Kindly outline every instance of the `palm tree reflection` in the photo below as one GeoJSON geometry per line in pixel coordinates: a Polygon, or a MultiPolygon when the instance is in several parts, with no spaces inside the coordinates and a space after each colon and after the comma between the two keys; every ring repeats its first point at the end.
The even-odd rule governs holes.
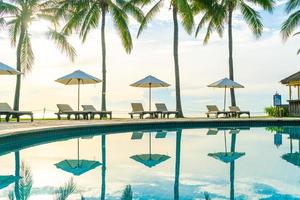
{"type": "Polygon", "coordinates": [[[180,129],[176,131],[176,146],[175,167],[175,173],[174,190],[174,200],[179,200],[179,184],[180,172],[180,168],[181,150],[181,140],[182,130],[180,129]]]}

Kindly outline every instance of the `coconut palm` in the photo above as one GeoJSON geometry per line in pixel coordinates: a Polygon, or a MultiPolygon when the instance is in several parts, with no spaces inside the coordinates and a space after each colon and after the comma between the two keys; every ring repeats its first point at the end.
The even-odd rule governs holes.
{"type": "MultiPolygon", "coordinates": [[[[34,54],[32,50],[30,30],[30,25],[31,27],[33,21],[42,20],[42,19],[51,22],[52,25],[57,25],[57,21],[55,17],[50,8],[53,4],[51,0],[11,0],[9,1],[0,1],[0,14],[1,18],[0,22],[6,26],[8,30],[10,39],[12,46],[17,46],[16,53],[17,60],[16,64],[17,66],[17,70],[21,71],[25,74],[31,70],[34,63],[34,54]]],[[[57,31],[54,26],[54,28],[50,28],[47,34],[48,38],[54,41],[62,52],[66,53],[73,61],[75,55],[75,51],[73,47],[68,43],[64,35],[57,31]]],[[[14,110],[19,110],[20,91],[21,85],[21,75],[18,75],[17,77],[15,93],[14,106],[14,110]]]]}
{"type": "Polygon", "coordinates": [[[127,53],[131,52],[133,46],[132,44],[132,40],[128,25],[128,17],[127,13],[130,13],[135,19],[140,20],[143,18],[143,14],[140,9],[129,3],[124,0],[110,1],[112,0],[88,0],[90,1],[82,0],[58,0],[57,15],[66,18],[66,23],[62,31],[67,34],[71,34],[73,30],[79,30],[79,35],[83,42],[85,42],[88,34],[92,29],[96,29],[101,25],[101,40],[102,62],[102,103],[101,107],[102,111],[106,111],[106,88],[107,84],[106,73],[106,44],[105,33],[107,16],[110,12],[111,16],[111,19],[115,27],[118,32],[124,48],[127,53]]]}
{"type": "MultiPolygon", "coordinates": [[[[192,33],[194,22],[192,10],[187,0],[170,0],[169,5],[170,3],[170,9],[172,9],[173,25],[174,30],[173,35],[173,55],[175,71],[175,77],[176,99],[176,110],[179,112],[178,117],[183,117],[183,114],[181,102],[180,81],[179,61],[178,54],[178,39],[179,41],[178,32],[179,28],[178,27],[178,17],[182,18],[181,19],[181,23],[185,31],[190,34],[192,33]]],[[[131,0],[131,2],[137,5],[143,6],[151,4],[154,2],[154,5],[148,12],[141,23],[137,36],[139,37],[142,32],[146,27],[147,25],[155,16],[161,9],[165,1],[165,0],[150,1],[148,0],[131,0]]]]}
{"type": "MultiPolygon", "coordinates": [[[[286,4],[286,12],[289,13],[293,12],[288,18],[288,19],[283,22],[281,29],[281,33],[284,40],[285,40],[291,36],[292,34],[295,35],[299,34],[300,32],[293,33],[298,26],[300,21],[300,10],[296,10],[295,12],[295,9],[299,8],[300,2],[299,0],[289,0],[286,4]]],[[[298,49],[297,54],[300,54],[300,49],[298,49]]]]}
{"type": "MultiPolygon", "coordinates": [[[[263,30],[263,26],[260,14],[251,6],[258,6],[269,12],[273,11],[274,1],[272,0],[251,0],[247,1],[243,0],[192,0],[193,10],[195,14],[203,13],[203,15],[197,26],[196,31],[196,37],[201,29],[207,25],[206,29],[206,33],[204,39],[204,44],[207,44],[213,31],[217,31],[220,36],[223,35],[225,23],[228,28],[228,37],[229,59],[229,79],[234,80],[233,53],[233,33],[232,29],[233,23],[233,13],[239,10],[243,19],[248,25],[255,37],[260,37],[263,30]]],[[[231,103],[234,107],[236,104],[234,89],[230,89],[231,93],[231,103]]]]}

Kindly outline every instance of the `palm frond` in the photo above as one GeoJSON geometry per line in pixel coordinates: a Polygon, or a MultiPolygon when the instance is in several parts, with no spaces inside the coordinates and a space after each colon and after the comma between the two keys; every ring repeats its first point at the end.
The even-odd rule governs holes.
{"type": "Polygon", "coordinates": [[[67,40],[66,36],[62,33],[52,29],[49,29],[47,34],[48,38],[52,40],[58,47],[62,52],[63,53],[64,53],[72,60],[70,61],[74,61],[74,60],[76,56],[76,52],[74,48],[67,40]]]}
{"type": "Polygon", "coordinates": [[[263,28],[263,25],[261,21],[261,18],[258,12],[251,8],[250,6],[243,2],[241,2],[240,5],[240,9],[243,16],[243,17],[250,28],[256,37],[257,37],[261,36],[263,28]]]}
{"type": "Polygon", "coordinates": [[[84,20],[83,20],[80,32],[80,38],[81,36],[83,43],[86,39],[86,37],[88,33],[91,29],[91,28],[95,28],[98,26],[99,20],[100,10],[98,2],[97,1],[93,3],[84,17],[84,20]]]}
{"type": "MultiPolygon", "coordinates": [[[[23,162],[22,161],[21,168],[21,178],[19,183],[20,185],[20,199],[25,200],[26,200],[30,197],[32,185],[33,183],[32,175],[30,167],[26,166],[27,165],[23,162]]],[[[29,37],[28,36],[26,40],[28,40],[29,37]]]]}
{"type": "Polygon", "coordinates": [[[86,9],[81,9],[72,13],[69,17],[67,22],[64,26],[62,30],[63,33],[66,34],[71,34],[74,29],[76,29],[75,30],[79,28],[83,20],[83,16],[85,16],[87,11],[86,9]]]}
{"type": "Polygon", "coordinates": [[[272,12],[275,4],[275,1],[273,0],[252,0],[250,1],[257,5],[261,6],[265,11],[272,12]]]}
{"type": "Polygon", "coordinates": [[[290,15],[288,19],[282,24],[281,31],[282,36],[285,41],[293,32],[298,25],[300,21],[300,10],[299,10],[290,15]]]}
{"type": "Polygon", "coordinates": [[[6,20],[2,17],[0,17],[0,29],[2,29],[6,24],[6,20]]]}
{"type": "Polygon", "coordinates": [[[214,20],[210,20],[210,22],[208,24],[205,36],[203,42],[204,46],[205,45],[207,44],[209,40],[211,35],[215,29],[215,25],[213,21],[214,20]]]}
{"type": "Polygon", "coordinates": [[[22,72],[25,74],[30,71],[31,71],[33,63],[34,63],[34,55],[32,49],[30,37],[27,31],[26,31],[23,42],[22,44],[20,58],[21,56],[21,64],[22,72]]]}
{"type": "Polygon", "coordinates": [[[18,14],[19,10],[20,11],[18,7],[13,4],[7,3],[9,2],[0,1],[0,14],[3,15],[8,14],[13,15],[18,14]]]}
{"type": "Polygon", "coordinates": [[[287,13],[289,13],[296,8],[300,6],[300,0],[289,0],[286,4],[286,8],[285,9],[287,13]]]}
{"type": "Polygon", "coordinates": [[[177,0],[173,1],[176,2],[176,5],[173,5],[177,7],[178,12],[181,17],[182,21],[182,24],[184,28],[187,32],[187,33],[191,34],[192,30],[193,30],[194,22],[193,13],[191,8],[187,0],[177,0]]]}
{"type": "Polygon", "coordinates": [[[132,200],[133,199],[133,195],[131,187],[131,185],[127,185],[123,192],[121,199],[122,200],[132,200]]]}
{"type": "Polygon", "coordinates": [[[130,1],[120,0],[118,0],[116,1],[118,5],[120,5],[123,10],[127,13],[128,13],[134,17],[138,22],[142,22],[142,21],[144,17],[143,11],[130,1]]]}
{"type": "Polygon", "coordinates": [[[130,53],[132,49],[132,40],[128,26],[128,21],[126,13],[116,5],[111,2],[109,6],[110,6],[110,8],[114,24],[120,36],[123,46],[128,54],[129,53],[130,53]]]}
{"type": "Polygon", "coordinates": [[[210,17],[209,13],[205,13],[198,24],[196,28],[195,35],[195,37],[197,37],[200,31],[209,20],[210,22],[211,16],[210,17]]]}
{"type": "Polygon", "coordinates": [[[76,185],[72,178],[63,186],[60,186],[55,192],[55,197],[56,195],[55,199],[58,200],[65,200],[72,194],[76,191],[76,185]]]}
{"type": "Polygon", "coordinates": [[[8,22],[8,29],[10,40],[12,46],[16,46],[17,38],[20,32],[21,24],[19,19],[15,19],[8,22]]]}
{"type": "Polygon", "coordinates": [[[149,11],[145,16],[140,25],[137,36],[138,38],[142,32],[146,27],[147,25],[155,16],[160,10],[160,9],[163,5],[164,0],[159,0],[149,11]]]}
{"type": "Polygon", "coordinates": [[[10,200],[14,200],[15,199],[14,196],[14,192],[13,191],[9,191],[8,195],[8,199],[10,200]]]}

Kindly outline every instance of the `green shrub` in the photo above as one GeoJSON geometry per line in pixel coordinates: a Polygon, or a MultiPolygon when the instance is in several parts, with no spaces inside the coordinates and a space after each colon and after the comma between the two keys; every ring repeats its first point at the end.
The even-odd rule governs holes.
{"type": "Polygon", "coordinates": [[[266,106],[265,111],[268,115],[268,116],[277,117],[284,117],[288,116],[288,108],[286,106],[282,106],[278,107],[270,106],[271,107],[267,107],[266,106]]]}

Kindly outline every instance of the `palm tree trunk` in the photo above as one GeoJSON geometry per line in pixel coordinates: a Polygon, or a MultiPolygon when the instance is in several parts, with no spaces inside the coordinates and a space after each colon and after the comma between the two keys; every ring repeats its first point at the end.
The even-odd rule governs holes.
{"type": "Polygon", "coordinates": [[[102,104],[101,109],[102,111],[106,111],[106,53],[105,28],[106,9],[104,2],[102,2],[101,11],[102,18],[101,29],[101,37],[102,55],[102,104]]]}
{"type": "MultiPolygon", "coordinates": [[[[25,30],[22,26],[21,28],[21,32],[20,34],[18,43],[17,48],[17,69],[18,71],[22,71],[21,60],[21,53],[22,45],[24,40],[25,34],[25,30]]],[[[17,75],[16,86],[15,90],[14,105],[14,110],[18,111],[19,109],[20,94],[21,84],[21,75],[17,75]]]]}
{"type": "Polygon", "coordinates": [[[176,133],[176,153],[175,170],[175,174],[174,191],[174,200],[179,200],[179,185],[180,171],[181,147],[181,140],[182,130],[178,130],[176,133]]]}
{"type": "MultiPolygon", "coordinates": [[[[232,17],[233,11],[230,7],[228,17],[228,33],[229,51],[229,78],[232,80],[234,80],[233,63],[233,50],[232,27],[232,17]]],[[[231,97],[231,104],[232,106],[236,106],[235,92],[233,87],[232,89],[231,87],[230,91],[231,97]]]]}
{"type": "Polygon", "coordinates": [[[176,5],[173,5],[173,21],[174,25],[173,46],[173,53],[175,69],[175,78],[176,96],[176,110],[179,112],[177,117],[183,118],[184,117],[183,115],[181,102],[180,85],[180,74],[179,70],[178,53],[178,24],[177,13],[177,9],[176,5]]]}

